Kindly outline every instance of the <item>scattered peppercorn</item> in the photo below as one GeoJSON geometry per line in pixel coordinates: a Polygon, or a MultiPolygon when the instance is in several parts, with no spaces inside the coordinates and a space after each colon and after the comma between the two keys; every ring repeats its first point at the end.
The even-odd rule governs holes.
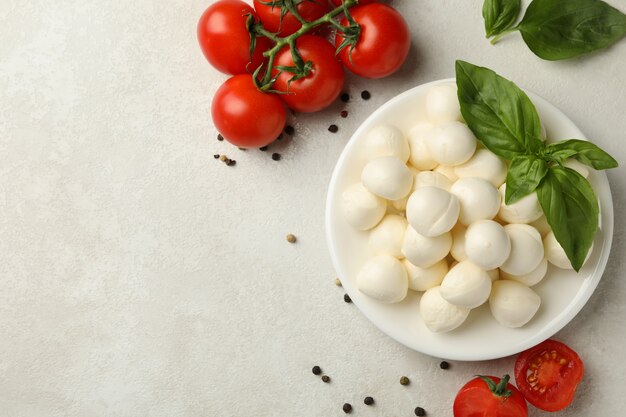
{"type": "Polygon", "coordinates": [[[425,410],[421,407],[416,407],[414,411],[416,416],[417,416],[421,417],[426,415],[426,414],[425,410]]]}
{"type": "Polygon", "coordinates": [[[340,97],[341,101],[344,102],[348,102],[350,99],[350,95],[347,93],[342,93],[340,97]]]}
{"type": "Polygon", "coordinates": [[[323,375],[321,378],[324,383],[329,383],[330,381],[330,377],[326,375],[323,375]]]}
{"type": "Polygon", "coordinates": [[[212,156],[216,159],[219,159],[220,157],[220,155],[219,154],[215,154],[212,156]]]}
{"type": "MultiPolygon", "coordinates": [[[[293,126],[289,125],[287,125],[284,130],[285,133],[291,136],[293,136],[295,132],[295,128],[293,126]]],[[[279,135],[279,139],[281,138],[279,135]]]]}
{"type": "Polygon", "coordinates": [[[247,151],[247,149],[246,148],[238,147],[239,150],[243,151],[247,151]]]}
{"type": "Polygon", "coordinates": [[[220,134],[217,135],[217,140],[219,141],[223,141],[224,139],[224,137],[220,134]]]}
{"type": "Polygon", "coordinates": [[[227,166],[232,166],[236,165],[236,160],[228,160],[226,163],[227,166]]]}
{"type": "Polygon", "coordinates": [[[279,161],[281,159],[281,155],[278,153],[273,153],[272,155],[272,159],[275,161],[279,161]]]}
{"type": "Polygon", "coordinates": [[[342,284],[339,278],[336,278],[335,281],[335,285],[341,287],[342,285],[342,284]]]}
{"type": "Polygon", "coordinates": [[[344,413],[348,414],[349,413],[352,411],[352,407],[351,404],[348,403],[344,403],[343,408],[344,413]]]}
{"type": "Polygon", "coordinates": [[[361,92],[361,98],[364,100],[369,100],[371,97],[371,93],[369,91],[365,90],[361,92]]]}
{"type": "Polygon", "coordinates": [[[259,150],[262,151],[266,151],[268,148],[268,146],[262,146],[264,147],[260,147],[259,150]]]}
{"type": "Polygon", "coordinates": [[[224,162],[228,160],[228,157],[225,155],[220,155],[219,160],[220,158],[220,161],[224,162]]]}
{"type": "Polygon", "coordinates": [[[347,303],[351,303],[352,301],[349,295],[348,294],[344,294],[344,301],[347,303]]]}
{"type": "Polygon", "coordinates": [[[444,370],[448,369],[450,365],[449,364],[447,361],[442,361],[440,364],[440,368],[444,370]]]}
{"type": "Polygon", "coordinates": [[[283,139],[283,135],[282,134],[278,134],[280,135],[275,139],[278,140],[282,140],[283,139]]]}
{"type": "Polygon", "coordinates": [[[334,124],[333,124],[329,126],[328,131],[332,133],[334,133],[338,132],[338,126],[334,124]]]}
{"type": "Polygon", "coordinates": [[[313,366],[312,371],[313,374],[315,375],[319,375],[321,373],[321,369],[320,367],[316,365],[317,366],[313,366]]]}
{"type": "Polygon", "coordinates": [[[409,378],[405,376],[402,376],[400,379],[400,384],[403,385],[408,385],[410,382],[409,378]]]}
{"type": "Polygon", "coordinates": [[[368,406],[373,404],[374,403],[374,399],[372,397],[368,396],[369,397],[365,397],[364,402],[365,405],[369,405],[368,406]]]}
{"type": "Polygon", "coordinates": [[[291,234],[289,234],[286,236],[286,240],[290,243],[295,243],[297,239],[295,235],[291,234]]]}
{"type": "Polygon", "coordinates": [[[346,110],[344,110],[340,112],[340,115],[342,118],[346,118],[348,115],[348,111],[346,110]]]}

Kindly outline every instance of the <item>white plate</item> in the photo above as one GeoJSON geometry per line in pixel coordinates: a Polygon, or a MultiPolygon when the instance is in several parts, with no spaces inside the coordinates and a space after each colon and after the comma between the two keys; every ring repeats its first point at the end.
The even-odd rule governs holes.
{"type": "MultiPolygon", "coordinates": [[[[360,181],[360,174],[365,163],[357,153],[367,131],[378,124],[389,123],[406,132],[415,124],[425,120],[424,97],[429,88],[440,83],[454,81],[449,79],[421,85],[396,96],[373,113],[356,131],[341,154],[330,181],[326,209],[326,233],[332,261],[346,291],[363,314],[381,330],[399,342],[417,351],[436,357],[457,360],[488,360],[515,354],[537,344],[550,337],[566,325],[584,306],[597,286],[607,263],[613,234],[613,208],[611,194],[606,174],[592,170],[589,177],[600,203],[600,227],[595,238],[592,256],[579,273],[558,269],[550,266],[547,277],[533,289],[541,296],[542,304],[536,316],[521,329],[510,329],[499,325],[491,315],[487,304],[474,309],[464,324],[452,332],[441,334],[433,333],[427,329],[420,316],[418,307],[421,293],[409,291],[409,296],[401,303],[386,305],[369,298],[357,290],[355,280],[358,270],[370,256],[367,245],[367,232],[356,231],[345,221],[339,208],[341,193],[352,183],[360,181]]],[[[582,132],[560,111],[537,95],[527,92],[537,109],[551,139],[584,138],[582,132]]]]}

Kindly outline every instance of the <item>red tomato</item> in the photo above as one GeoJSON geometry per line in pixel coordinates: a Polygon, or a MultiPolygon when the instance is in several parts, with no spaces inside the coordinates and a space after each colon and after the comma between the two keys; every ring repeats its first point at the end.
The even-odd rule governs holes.
{"type": "Polygon", "coordinates": [[[516,382],[521,392],[529,402],[538,408],[547,411],[558,411],[564,409],[572,402],[577,387],[583,376],[584,366],[582,361],[575,351],[564,344],[555,340],[546,340],[540,344],[521,353],[516,360],[515,369],[516,382]]]}
{"type": "Polygon", "coordinates": [[[248,74],[240,74],[229,78],[217,91],[213,99],[211,110],[213,122],[218,131],[231,143],[239,147],[261,147],[267,145],[276,139],[284,128],[286,120],[286,111],[284,105],[276,94],[260,92],[255,85],[252,76],[248,74]]]}
{"type": "MultiPolygon", "coordinates": [[[[287,36],[297,31],[302,25],[291,12],[287,12],[282,18],[281,23],[281,6],[272,6],[272,0],[254,0],[254,7],[265,28],[271,32],[277,33],[281,36],[287,36]]],[[[298,13],[305,21],[310,22],[318,19],[328,12],[329,8],[326,0],[304,0],[297,4],[296,9],[298,13]]]]}
{"type": "MultiPolygon", "coordinates": [[[[359,0],[358,4],[360,5],[364,5],[376,2],[376,0],[359,0]]],[[[336,6],[340,6],[342,4],[342,0],[330,0],[332,4],[336,7],[336,6]]]]}
{"type": "MultiPolygon", "coordinates": [[[[410,45],[410,36],[408,27],[402,16],[394,9],[384,4],[374,3],[368,5],[358,6],[350,9],[350,13],[361,28],[360,38],[350,53],[351,45],[341,50],[339,56],[346,67],[357,75],[368,78],[383,78],[398,70],[407,57],[410,45]]],[[[336,47],[343,42],[344,38],[339,31],[336,37],[336,47]]],[[[345,16],[341,23],[344,27],[349,25],[345,16]]]]}
{"type": "Polygon", "coordinates": [[[220,0],[208,7],[199,20],[197,28],[197,35],[200,46],[206,58],[210,64],[220,71],[227,74],[241,74],[254,71],[263,61],[263,52],[271,47],[272,43],[268,38],[263,37],[257,38],[254,52],[251,61],[249,52],[250,42],[250,36],[246,24],[247,16],[252,14],[258,22],[258,18],[251,6],[240,0],[220,0]]]}
{"type": "MultiPolygon", "coordinates": [[[[335,48],[327,41],[321,37],[310,35],[305,35],[297,39],[296,46],[305,63],[310,61],[312,65],[308,76],[288,82],[295,74],[285,71],[281,72],[273,86],[275,90],[288,93],[278,95],[291,109],[300,112],[313,112],[323,109],[332,103],[341,92],[345,78],[343,66],[335,56],[335,48]]],[[[290,49],[287,45],[276,55],[275,66],[293,66],[294,62],[290,49]]],[[[274,69],[273,74],[278,74],[278,70],[274,69]]]]}
{"type": "Polygon", "coordinates": [[[491,376],[480,376],[471,380],[463,386],[456,396],[453,407],[454,417],[527,417],[528,413],[527,406],[523,396],[520,393],[513,385],[508,383],[509,376],[505,375],[503,379],[491,376]]]}

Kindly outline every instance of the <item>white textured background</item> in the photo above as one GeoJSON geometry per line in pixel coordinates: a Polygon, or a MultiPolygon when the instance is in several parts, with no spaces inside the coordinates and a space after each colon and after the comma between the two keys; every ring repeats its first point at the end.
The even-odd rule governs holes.
{"type": "MultiPolygon", "coordinates": [[[[291,120],[298,134],[270,148],[284,156],[278,163],[257,149],[244,152],[216,140],[209,116],[210,98],[225,77],[210,68],[196,46],[195,23],[209,1],[116,0],[97,2],[73,0],[1,0],[0,5],[0,349],[0,417],[166,416],[339,416],[345,400],[355,404],[354,416],[411,416],[414,407],[421,404],[431,416],[450,416],[454,393],[473,373],[512,373],[513,358],[481,363],[454,363],[448,372],[438,369],[438,360],[407,350],[379,332],[354,307],[343,302],[327,252],[323,228],[325,192],[333,165],[354,128],[378,106],[403,90],[426,81],[452,76],[457,57],[490,67],[560,107],[593,140],[626,165],[626,39],[604,53],[569,62],[545,63],[530,53],[516,34],[493,47],[484,39],[479,0],[409,0],[393,2],[411,24],[413,50],[401,73],[380,81],[350,80],[347,87],[355,99],[348,105],[349,119],[339,119],[340,102],[327,111],[291,120]],[[326,386],[309,371],[317,363],[333,378],[326,386]],[[212,159],[214,153],[225,153],[239,162],[233,168],[212,159]],[[361,404],[367,394],[377,399],[374,409],[361,404]],[[299,236],[296,246],[284,242],[286,232],[299,236]],[[408,388],[397,383],[403,373],[414,381],[408,388]],[[366,87],[373,95],[367,103],[357,96],[366,87]],[[333,136],[325,128],[336,122],[341,131],[333,136]]],[[[626,292],[625,264],[625,167],[609,172],[616,211],[616,231],[609,266],[589,305],[557,336],[581,353],[587,372],[573,405],[559,416],[618,416],[624,411],[626,292]]],[[[610,1],[626,13],[625,0],[610,1]]],[[[531,416],[547,415],[533,410],[531,416]]]]}

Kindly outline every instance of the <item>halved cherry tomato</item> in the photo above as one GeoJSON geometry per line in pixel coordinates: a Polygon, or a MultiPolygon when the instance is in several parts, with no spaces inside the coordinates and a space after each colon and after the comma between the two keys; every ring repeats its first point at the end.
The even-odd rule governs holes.
{"type": "MultiPolygon", "coordinates": [[[[410,44],[410,36],[408,27],[403,17],[393,8],[384,4],[374,3],[350,8],[350,14],[361,27],[360,37],[353,50],[350,46],[343,48],[339,54],[340,59],[349,70],[357,75],[368,78],[380,78],[385,77],[398,70],[408,55],[410,44]]],[[[338,32],[336,38],[336,47],[340,46],[344,39],[342,33],[338,32]]],[[[348,26],[348,20],[344,17],[341,23],[342,26],[348,26]]]]}
{"type": "Polygon", "coordinates": [[[272,43],[268,38],[262,37],[257,38],[252,60],[250,58],[250,35],[247,29],[246,23],[248,15],[252,15],[258,22],[258,17],[250,5],[240,0],[220,0],[208,7],[199,20],[197,28],[197,35],[200,46],[206,58],[213,67],[226,74],[241,74],[254,71],[263,61],[263,52],[268,49],[272,43]]]}
{"type": "MultiPolygon", "coordinates": [[[[281,9],[280,5],[273,5],[273,0],[254,0],[254,7],[259,16],[264,27],[271,32],[277,33],[281,36],[287,36],[297,31],[302,25],[300,21],[290,12],[283,14],[281,22],[281,9]]],[[[305,21],[310,22],[318,19],[328,12],[329,8],[325,0],[302,0],[296,6],[296,11],[305,21]]]]}
{"type": "Polygon", "coordinates": [[[228,79],[217,91],[213,99],[211,110],[213,122],[218,131],[231,143],[239,147],[261,147],[267,145],[276,139],[284,128],[286,120],[286,111],[283,103],[276,94],[266,93],[259,91],[254,83],[251,74],[239,74],[228,79]]]}
{"type": "Polygon", "coordinates": [[[455,399],[453,407],[454,417],[528,417],[527,405],[524,398],[516,388],[508,382],[510,376],[506,375],[502,379],[492,376],[480,376],[471,380],[461,388],[455,399]]]}
{"type": "Polygon", "coordinates": [[[546,411],[559,411],[568,406],[573,400],[576,389],[583,376],[584,370],[584,365],[578,354],[566,345],[556,340],[546,340],[540,344],[521,353],[516,360],[515,369],[515,379],[520,390],[527,400],[536,407],[546,411]]]}
{"type": "MultiPolygon", "coordinates": [[[[296,47],[305,63],[310,61],[310,71],[308,75],[302,78],[290,81],[294,76],[294,74],[284,70],[278,76],[273,86],[275,90],[287,93],[278,95],[291,109],[300,112],[313,112],[323,109],[332,103],[341,92],[345,78],[345,73],[342,65],[335,55],[335,48],[327,41],[320,37],[312,35],[304,35],[296,40],[296,47]]],[[[274,64],[278,66],[285,66],[290,67],[294,66],[294,60],[290,49],[288,45],[277,54],[274,64]]],[[[278,69],[273,69],[273,75],[278,74],[278,69]]]]}
{"type": "MultiPolygon", "coordinates": [[[[358,4],[361,5],[363,5],[373,3],[377,1],[378,0],[359,0],[358,4]]],[[[342,0],[331,0],[331,2],[334,6],[338,6],[342,4],[342,0]]]]}

